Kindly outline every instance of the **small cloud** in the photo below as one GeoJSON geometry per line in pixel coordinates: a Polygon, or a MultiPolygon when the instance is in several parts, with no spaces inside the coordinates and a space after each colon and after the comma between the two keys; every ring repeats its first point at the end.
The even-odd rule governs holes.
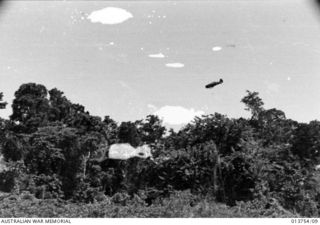
{"type": "Polygon", "coordinates": [[[180,63],[168,63],[167,62],[166,67],[173,68],[183,68],[184,66],[184,64],[180,63]]]}
{"type": "Polygon", "coordinates": [[[167,106],[162,107],[153,114],[159,116],[159,118],[163,120],[163,122],[172,125],[177,125],[186,124],[190,122],[194,119],[195,116],[199,116],[204,114],[204,111],[196,111],[194,108],[188,109],[181,106],[171,106],[165,105],[167,106]]]}
{"type": "Polygon", "coordinates": [[[222,47],[218,46],[216,46],[211,49],[214,51],[218,51],[222,50],[222,47]]]}
{"type": "Polygon", "coordinates": [[[152,58],[165,58],[165,55],[161,53],[157,53],[159,54],[149,54],[149,57],[152,58]]]}
{"type": "Polygon", "coordinates": [[[100,23],[109,25],[118,24],[122,23],[131,18],[133,18],[133,15],[129,12],[124,9],[113,7],[108,7],[100,10],[94,11],[87,17],[92,23],[100,23]]]}
{"type": "Polygon", "coordinates": [[[291,79],[291,77],[287,77],[287,80],[290,81],[291,79]]]}
{"type": "Polygon", "coordinates": [[[113,46],[115,43],[113,42],[109,42],[109,45],[113,46]]]}

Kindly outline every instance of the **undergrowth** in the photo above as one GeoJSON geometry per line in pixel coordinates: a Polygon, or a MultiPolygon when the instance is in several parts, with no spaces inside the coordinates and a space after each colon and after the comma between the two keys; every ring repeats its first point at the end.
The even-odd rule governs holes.
{"type": "Polygon", "coordinates": [[[100,201],[96,201],[92,203],[76,203],[69,201],[54,199],[38,199],[28,192],[23,193],[19,195],[9,194],[1,196],[0,209],[0,217],[45,217],[68,218],[186,218],[190,217],[197,218],[203,217],[210,218],[255,217],[294,217],[298,216],[284,210],[276,203],[272,206],[266,209],[266,203],[262,201],[242,202],[238,202],[236,206],[230,207],[225,204],[219,203],[209,198],[200,199],[200,197],[192,195],[189,191],[177,191],[167,198],[160,200],[149,206],[137,195],[118,201],[119,196],[107,197],[100,201]]]}

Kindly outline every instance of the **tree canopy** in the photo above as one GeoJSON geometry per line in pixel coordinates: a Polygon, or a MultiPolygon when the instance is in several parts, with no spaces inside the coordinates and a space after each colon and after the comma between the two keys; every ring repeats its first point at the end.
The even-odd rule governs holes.
{"type": "MultiPolygon", "coordinates": [[[[20,86],[16,92],[12,105],[12,114],[8,120],[1,119],[0,147],[1,153],[7,165],[7,169],[0,172],[0,191],[10,192],[18,194],[28,192],[38,199],[50,199],[71,200],[75,202],[93,202],[102,197],[113,197],[117,203],[125,204],[123,199],[140,197],[148,206],[163,199],[167,199],[177,191],[190,191],[191,195],[201,198],[205,196],[231,206],[244,202],[250,207],[257,207],[263,211],[267,210],[271,203],[275,201],[287,210],[307,216],[318,216],[320,207],[320,174],[315,168],[320,162],[320,122],[315,120],[305,124],[286,118],[285,113],[277,108],[266,109],[258,92],[247,91],[241,101],[251,114],[251,118],[230,118],[217,112],[195,118],[178,131],[171,130],[167,131],[161,120],[155,115],[149,115],[143,119],[118,123],[107,115],[103,118],[91,115],[82,105],[73,103],[59,90],[55,88],[49,90],[42,84],[28,83],[20,86]],[[154,158],[143,159],[135,157],[124,160],[108,159],[109,146],[117,143],[125,143],[134,147],[149,145],[154,158]]],[[[0,92],[0,110],[7,106],[0,92]]]]}

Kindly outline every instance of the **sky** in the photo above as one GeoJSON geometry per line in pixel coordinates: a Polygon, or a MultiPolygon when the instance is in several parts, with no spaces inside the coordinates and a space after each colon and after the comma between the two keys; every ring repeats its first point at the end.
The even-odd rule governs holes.
{"type": "Polygon", "coordinates": [[[284,111],[287,117],[302,122],[320,119],[320,102],[317,97],[320,96],[320,11],[315,10],[309,0],[238,0],[218,1],[211,1],[13,1],[6,3],[0,12],[0,92],[4,92],[4,98],[9,104],[6,110],[0,110],[0,116],[7,118],[11,113],[11,102],[14,97],[14,93],[22,83],[33,82],[43,84],[49,89],[56,87],[63,92],[72,102],[83,104],[91,114],[103,117],[109,115],[118,122],[141,119],[150,114],[160,115],[167,127],[180,127],[189,122],[196,116],[218,112],[232,118],[248,117],[249,113],[245,111],[240,99],[246,95],[246,90],[257,91],[265,104],[265,108],[276,108],[284,111]],[[204,89],[205,85],[220,78],[224,79],[224,83],[212,89],[204,89]]]}

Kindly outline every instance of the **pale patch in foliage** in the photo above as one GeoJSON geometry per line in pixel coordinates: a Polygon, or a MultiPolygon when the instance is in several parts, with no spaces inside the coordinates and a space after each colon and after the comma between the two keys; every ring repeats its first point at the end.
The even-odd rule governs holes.
{"type": "Polygon", "coordinates": [[[111,145],[109,149],[108,158],[113,159],[127,160],[127,159],[135,157],[144,158],[142,159],[152,158],[151,150],[149,146],[148,145],[144,145],[136,148],[132,147],[131,145],[126,143],[127,144],[115,144],[111,145]]]}
{"type": "Polygon", "coordinates": [[[6,165],[6,161],[5,163],[3,156],[1,154],[0,159],[0,172],[1,172],[7,169],[6,165]]]}

